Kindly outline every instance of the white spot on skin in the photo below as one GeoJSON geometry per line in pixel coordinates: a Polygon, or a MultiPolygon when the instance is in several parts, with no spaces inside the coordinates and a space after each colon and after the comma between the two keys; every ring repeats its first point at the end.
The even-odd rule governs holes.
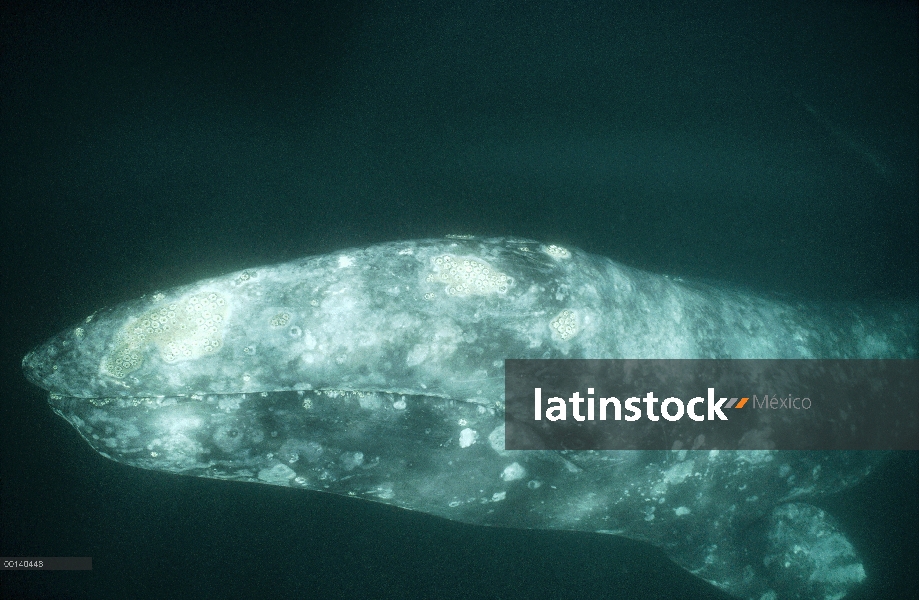
{"type": "Polygon", "coordinates": [[[306,350],[313,350],[317,347],[318,343],[315,337],[308,333],[303,337],[303,345],[306,350]]]}
{"type": "Polygon", "coordinates": [[[444,320],[435,324],[434,335],[422,344],[415,345],[408,353],[406,359],[406,364],[411,367],[430,361],[440,361],[451,356],[456,350],[458,345],[464,342],[462,330],[449,320],[444,320]]]}
{"type": "Polygon", "coordinates": [[[684,506],[681,506],[673,510],[676,516],[683,516],[688,514],[691,512],[690,509],[684,506]]]}
{"type": "Polygon", "coordinates": [[[493,450],[494,450],[500,454],[506,454],[507,452],[505,448],[505,425],[500,425],[491,432],[488,437],[489,443],[493,450]]]}
{"type": "Polygon", "coordinates": [[[361,408],[367,410],[377,410],[383,407],[381,398],[377,395],[373,394],[374,395],[364,395],[358,397],[358,403],[361,408]]]}
{"type": "Polygon", "coordinates": [[[364,454],[361,452],[355,452],[353,453],[343,453],[340,457],[340,462],[342,466],[346,471],[350,471],[364,464],[364,454]]]}
{"type": "Polygon", "coordinates": [[[476,442],[478,438],[478,434],[475,430],[468,428],[461,430],[459,438],[459,443],[461,448],[466,448],[472,445],[476,442]]]}
{"type": "Polygon", "coordinates": [[[385,484],[376,488],[372,493],[377,497],[384,500],[388,500],[395,497],[395,493],[393,489],[391,484],[385,484]]]}
{"type": "Polygon", "coordinates": [[[669,469],[664,474],[664,481],[669,484],[678,484],[683,482],[688,476],[692,474],[694,463],[692,459],[684,462],[678,463],[669,469]]]}
{"type": "Polygon", "coordinates": [[[515,481],[523,478],[526,474],[526,471],[519,463],[515,462],[506,467],[500,476],[505,482],[515,481]]]}
{"type": "Polygon", "coordinates": [[[506,497],[506,492],[499,492],[493,494],[492,499],[491,497],[492,502],[496,502],[503,501],[506,497]]]}
{"type": "Polygon", "coordinates": [[[258,479],[267,483],[274,484],[288,484],[290,479],[296,476],[295,471],[289,467],[283,464],[278,464],[270,468],[261,469],[258,474],[258,479]]]}
{"type": "Polygon", "coordinates": [[[393,403],[393,408],[397,410],[405,410],[407,406],[405,399],[401,399],[393,403]]]}
{"type": "Polygon", "coordinates": [[[348,256],[340,256],[338,259],[338,268],[346,268],[350,267],[354,265],[354,259],[348,256]]]}

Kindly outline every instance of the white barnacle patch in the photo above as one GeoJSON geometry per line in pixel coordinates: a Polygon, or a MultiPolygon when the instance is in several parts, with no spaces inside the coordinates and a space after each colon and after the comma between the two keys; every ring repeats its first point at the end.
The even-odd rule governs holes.
{"type": "Polygon", "coordinates": [[[554,335],[562,340],[567,340],[577,335],[579,330],[576,315],[571,309],[565,309],[558,314],[550,323],[554,335]]]}
{"type": "Polygon", "coordinates": [[[491,500],[493,502],[498,502],[502,501],[506,499],[506,492],[502,491],[503,492],[497,492],[492,495],[491,500]]]}
{"type": "Polygon", "coordinates": [[[147,312],[127,321],[114,338],[112,351],[103,358],[102,366],[105,372],[116,378],[122,378],[142,366],[147,346],[153,344],[159,349],[162,360],[168,363],[195,359],[217,352],[223,344],[223,333],[229,310],[228,302],[222,295],[214,291],[201,291],[147,312]]]}
{"type": "Polygon", "coordinates": [[[478,433],[474,430],[467,427],[460,432],[459,440],[459,444],[461,448],[467,448],[476,443],[478,437],[478,433]]]}
{"type": "Polygon", "coordinates": [[[401,398],[392,404],[393,408],[397,410],[405,410],[407,406],[406,400],[403,398],[401,398]]]}
{"type": "Polygon", "coordinates": [[[74,331],[74,337],[78,339],[82,339],[83,338],[85,334],[85,330],[81,327],[77,327],[74,331]]]}
{"type": "Polygon", "coordinates": [[[674,509],[674,512],[676,516],[686,516],[684,515],[690,514],[691,510],[685,506],[681,506],[674,509]]]}
{"type": "Polygon", "coordinates": [[[570,251],[563,247],[555,245],[549,245],[544,247],[544,251],[551,256],[558,259],[566,259],[571,257],[570,251]]]}
{"type": "Polygon", "coordinates": [[[343,255],[338,257],[338,268],[342,269],[343,268],[348,268],[354,265],[356,263],[352,257],[345,255],[343,255]]]}
{"type": "Polygon", "coordinates": [[[514,481],[521,479],[526,476],[526,470],[519,463],[515,462],[505,467],[501,475],[501,479],[507,482],[514,481]]]}
{"type": "Polygon", "coordinates": [[[435,257],[432,261],[432,272],[427,276],[426,281],[445,284],[445,290],[448,295],[457,296],[504,294],[513,284],[513,279],[495,269],[486,262],[473,258],[462,258],[447,254],[435,257]]]}

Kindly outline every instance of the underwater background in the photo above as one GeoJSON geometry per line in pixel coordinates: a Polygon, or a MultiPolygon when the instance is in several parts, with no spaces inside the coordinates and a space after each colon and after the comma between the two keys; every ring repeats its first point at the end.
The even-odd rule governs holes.
{"type": "MultiPolygon", "coordinates": [[[[829,302],[919,301],[919,137],[916,3],[903,1],[721,2],[416,1],[412,2],[9,2],[0,9],[0,195],[2,199],[3,395],[0,399],[0,556],[92,556],[92,572],[0,572],[3,598],[489,598],[727,598],[649,546],[616,537],[580,533],[478,528],[358,500],[279,488],[180,477],[128,468],[97,455],[22,376],[19,364],[27,350],[103,306],[229,271],[376,242],[457,234],[510,235],[573,246],[657,273],[716,281],[756,293],[829,302]]],[[[859,486],[818,502],[837,518],[865,561],[868,580],[852,598],[918,597],[919,461],[914,453],[901,453],[859,486]]]]}

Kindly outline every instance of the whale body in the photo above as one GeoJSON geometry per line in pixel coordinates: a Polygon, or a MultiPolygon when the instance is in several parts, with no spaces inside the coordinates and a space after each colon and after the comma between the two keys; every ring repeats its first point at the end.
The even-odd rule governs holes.
{"type": "Polygon", "coordinates": [[[916,358],[918,311],[911,305],[864,311],[787,303],[717,286],[685,282],[636,270],[578,250],[521,239],[454,238],[388,243],[237,272],[150,295],[94,314],[29,353],[22,362],[27,379],[49,392],[49,402],[102,456],[137,467],[200,477],[271,484],[353,496],[477,525],[579,530],[620,535],[657,545],[682,567],[734,595],[749,598],[839,598],[865,578],[862,562],[831,516],[806,501],[854,485],[885,458],[880,452],[681,451],[515,451],[504,448],[504,360],[510,358],[916,358]]]}

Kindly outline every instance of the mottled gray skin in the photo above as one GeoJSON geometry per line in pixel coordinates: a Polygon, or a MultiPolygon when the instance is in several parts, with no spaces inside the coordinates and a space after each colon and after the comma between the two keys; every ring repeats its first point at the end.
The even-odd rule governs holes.
{"type": "Polygon", "coordinates": [[[875,452],[623,451],[538,452],[503,449],[503,360],[516,358],[915,358],[917,321],[915,306],[869,314],[848,310],[822,311],[645,273],[596,256],[526,240],[457,238],[384,244],[235,273],[146,297],[96,314],[27,355],[22,365],[29,380],[50,391],[50,404],[102,455],[133,466],[189,475],[289,486],[354,496],[474,524],[592,531],[621,535],[659,545],[681,566],[731,593],[744,597],[839,598],[865,575],[852,546],[824,512],[805,503],[808,498],[848,487],[863,478],[884,456],[875,452]]]}

